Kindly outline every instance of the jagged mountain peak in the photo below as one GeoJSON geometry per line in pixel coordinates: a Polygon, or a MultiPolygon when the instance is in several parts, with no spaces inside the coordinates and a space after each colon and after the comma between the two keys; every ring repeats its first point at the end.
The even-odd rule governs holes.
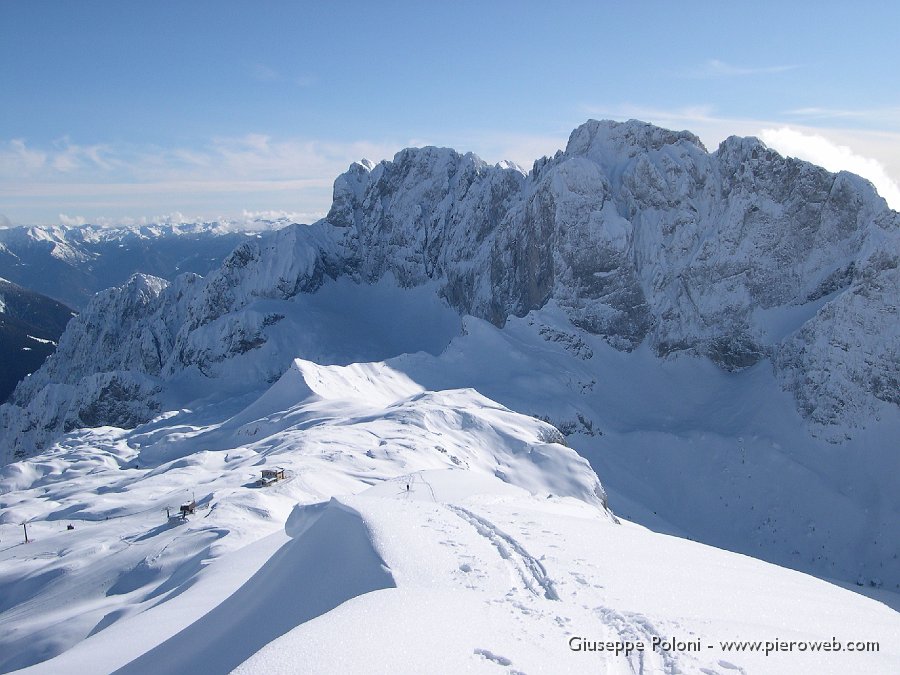
{"type": "Polygon", "coordinates": [[[460,153],[450,148],[427,146],[420,148],[407,148],[396,153],[392,160],[385,160],[377,164],[367,161],[355,162],[335,180],[332,205],[325,219],[328,223],[341,227],[358,226],[360,210],[378,208],[384,204],[384,197],[402,193],[412,195],[425,208],[439,192],[462,197],[472,183],[491,173],[512,173],[521,178],[525,172],[511,163],[490,166],[474,153],[460,153]]]}
{"type": "Polygon", "coordinates": [[[565,152],[569,156],[585,156],[595,158],[607,158],[611,155],[624,155],[631,156],[653,150],[658,151],[664,147],[686,143],[706,152],[706,148],[697,136],[688,131],[673,131],[645,122],[632,119],[625,122],[592,119],[577,127],[570,135],[565,152]]]}
{"type": "Polygon", "coordinates": [[[741,159],[767,160],[771,161],[780,155],[773,150],[769,149],[763,141],[757,137],[751,136],[744,136],[730,135],[720,143],[716,151],[719,156],[735,156],[741,159]]]}
{"type": "Polygon", "coordinates": [[[155,298],[167,287],[169,282],[159,277],[143,273],[134,273],[121,288],[125,290],[123,294],[134,302],[145,302],[149,299],[155,298]]]}

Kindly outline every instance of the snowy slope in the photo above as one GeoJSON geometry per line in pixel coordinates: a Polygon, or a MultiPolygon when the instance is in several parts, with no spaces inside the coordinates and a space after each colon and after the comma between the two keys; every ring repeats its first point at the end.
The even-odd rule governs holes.
{"type": "Polygon", "coordinates": [[[496,487],[485,485],[474,495],[457,472],[423,476],[432,490],[414,492],[414,503],[380,489],[340,503],[362,514],[397,586],[368,594],[288,633],[249,659],[237,673],[342,672],[402,673],[515,672],[557,673],[782,672],[888,672],[897,666],[897,655],[746,655],[722,651],[718,641],[732,639],[808,639],[817,634],[846,634],[851,621],[856,629],[888,642],[897,630],[898,614],[867,600],[852,598],[827,584],[724,552],[656,534],[628,524],[614,525],[577,501],[549,500],[509,492],[498,496],[496,487]],[[569,645],[574,636],[579,642],[642,641],[648,651],[623,655],[573,651],[569,645]],[[698,652],[649,648],[654,639],[699,641],[698,652]]]}
{"type": "Polygon", "coordinates": [[[613,349],[601,339],[578,331],[560,309],[549,306],[508,322],[503,331],[469,316],[463,331],[440,355],[403,355],[389,363],[428,389],[469,386],[515,410],[546,419],[566,433],[568,442],[590,461],[607,488],[615,512],[655,528],[822,576],[900,591],[900,490],[896,489],[900,466],[900,420],[887,404],[881,404],[883,419],[839,445],[809,435],[787,392],[782,391],[769,363],[763,362],[736,373],[724,372],[705,359],[686,354],[660,361],[646,346],[625,354],[613,349]]]}
{"type": "Polygon", "coordinates": [[[900,665],[900,615],[873,600],[783,568],[620,522],[607,511],[597,477],[551,426],[507,410],[471,390],[426,391],[384,363],[329,367],[298,360],[271,389],[221,423],[204,425],[188,410],[130,432],[107,428],[70,434],[64,447],[4,468],[2,542],[14,540],[27,518],[33,542],[0,549],[2,671],[37,663],[24,673],[113,672],[357,672],[623,672],[889,672],[900,665]],[[730,640],[833,640],[880,642],[878,653],[734,653],[718,643],[730,640]],[[644,642],[647,652],[624,655],[572,651],[569,640],[644,642]],[[167,521],[163,510],[193,496],[201,507],[185,521],[167,521]],[[261,467],[285,467],[288,479],[264,489],[253,483],[261,467]],[[654,638],[700,643],[700,651],[651,649],[654,638]],[[252,430],[251,441],[237,430],[252,430]]]}
{"type": "Polygon", "coordinates": [[[605,495],[587,461],[559,443],[560,433],[545,423],[512,412],[470,390],[427,392],[383,364],[324,366],[298,360],[270,390],[223,422],[203,423],[203,415],[185,410],[130,432],[109,428],[70,434],[61,446],[32,460],[6,465],[0,479],[0,539],[5,545],[0,557],[0,585],[3,589],[1,651],[6,670],[42,660],[128,616],[175,597],[191,585],[209,560],[281,529],[293,506],[360,491],[375,483],[413,481],[422,470],[453,468],[474,476],[491,476],[526,490],[578,498],[605,515],[605,495]],[[264,489],[256,485],[261,466],[286,468],[289,480],[264,489]],[[176,509],[194,496],[201,509],[185,523],[167,521],[164,508],[176,509]],[[13,545],[26,521],[34,543],[13,545]]]}

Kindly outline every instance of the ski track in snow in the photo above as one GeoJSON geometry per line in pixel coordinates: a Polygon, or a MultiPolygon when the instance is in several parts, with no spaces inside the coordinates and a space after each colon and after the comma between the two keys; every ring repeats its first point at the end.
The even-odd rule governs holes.
{"type": "MultiPolygon", "coordinates": [[[[607,607],[595,607],[593,611],[602,622],[612,628],[618,634],[619,639],[649,644],[654,636],[665,640],[666,636],[656,629],[650,620],[642,614],[621,612],[607,607]]],[[[644,675],[648,673],[663,673],[670,675],[681,672],[675,659],[668,651],[647,651],[632,654],[627,657],[632,671],[638,675],[644,675]]]]}
{"type": "MultiPolygon", "coordinates": [[[[470,525],[496,549],[502,559],[512,568],[532,597],[558,602],[562,600],[556,589],[556,583],[549,575],[543,563],[537,558],[529,553],[521,542],[505,532],[493,522],[471,510],[455,504],[445,503],[444,507],[470,525]]],[[[652,621],[641,613],[623,612],[604,606],[596,606],[591,611],[618,639],[648,645],[653,638],[666,639],[666,635],[655,627],[652,621]]],[[[670,675],[682,672],[678,661],[671,653],[664,651],[649,651],[631,654],[626,657],[631,672],[640,675],[655,673],[670,675]]],[[[480,648],[474,651],[488,660],[503,666],[511,666],[511,660],[480,648]]],[[[515,609],[531,615],[535,611],[516,601],[511,602],[515,609]]],[[[562,625],[569,621],[558,614],[554,619],[562,625]]],[[[573,571],[577,583],[585,584],[585,579],[573,571]]],[[[712,675],[718,671],[705,669],[712,675]]]]}
{"type": "Polygon", "coordinates": [[[504,560],[513,567],[527,590],[537,597],[542,597],[552,600],[558,601],[559,597],[552,581],[547,575],[546,570],[540,561],[528,553],[519,542],[489,521],[462,507],[448,504],[447,508],[474,527],[479,534],[489,540],[504,560]]]}

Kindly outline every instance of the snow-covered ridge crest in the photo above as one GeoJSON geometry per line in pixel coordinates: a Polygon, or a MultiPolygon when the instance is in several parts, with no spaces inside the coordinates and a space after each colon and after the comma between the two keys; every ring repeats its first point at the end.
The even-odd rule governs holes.
{"type": "MultiPolygon", "coordinates": [[[[334,202],[326,218],[310,226],[295,225],[240,245],[210,277],[163,289],[156,300],[140,308],[141,318],[120,331],[122,350],[99,360],[85,349],[50,363],[15,394],[15,404],[27,408],[42,386],[72,382],[90,373],[115,367],[171,381],[194,369],[215,380],[238,361],[247,365],[247,386],[274,381],[287,367],[291,356],[272,341],[286,312],[276,305],[319,290],[328,281],[344,277],[365,285],[389,277],[408,288],[434,285],[450,307],[503,326],[509,316],[521,316],[554,300],[576,326],[627,352],[646,342],[660,357],[682,352],[707,356],[726,370],[739,370],[769,358],[816,432],[839,439],[895,403],[891,384],[899,381],[897,303],[900,220],[865,180],[778,155],[756,139],[729,138],[712,154],[689,132],[673,132],[635,121],[623,123],[591,121],[574,130],[565,152],[539,160],[527,175],[508,165],[489,166],[474,155],[443,148],[406,149],[389,161],[356,163],[335,181],[334,202]],[[816,337],[839,333],[840,341],[816,337]]],[[[98,342],[107,329],[81,316],[68,329],[83,336],[82,343],[98,342]]],[[[23,414],[9,409],[3,413],[9,420],[23,414]]]]}
{"type": "MultiPolygon", "coordinates": [[[[0,569],[6,592],[0,598],[0,620],[11,629],[0,632],[0,670],[5,672],[43,661],[152,607],[164,608],[159,618],[180,604],[168,604],[204,577],[211,562],[239,549],[274,554],[269,545],[284,535],[293,540],[222,611],[254,611],[254,624],[268,636],[222,672],[235,666],[282,633],[360,594],[396,585],[350,495],[375,490],[376,502],[422,503],[445,512],[446,484],[454,485],[454,501],[476,496],[493,503],[516,497],[541,506],[551,504],[608,524],[616,523],[596,474],[551,425],[508,409],[470,389],[427,391],[384,362],[324,365],[296,359],[278,381],[240,411],[231,406],[212,421],[206,411],[182,410],[130,431],[110,428],[77,431],[39,457],[9,464],[0,469],[0,491],[4,507],[0,516],[0,569]],[[38,554],[31,545],[21,558],[10,548],[11,536],[24,520],[42,548],[38,554]],[[166,516],[186,499],[197,502],[196,512],[183,520],[166,516]],[[283,480],[260,486],[260,469],[279,469],[283,480]],[[287,607],[288,624],[272,614],[274,607],[287,607]],[[294,589],[296,601],[284,602],[284,584],[294,589]],[[323,605],[311,599],[323,592],[330,599],[323,605]],[[75,530],[66,530],[63,521],[76,523],[75,530]],[[299,572],[302,583],[290,581],[299,572]]],[[[231,592],[189,603],[189,617],[201,607],[211,610],[231,592]]],[[[175,632],[183,616],[160,621],[175,632]]],[[[214,568],[227,574],[231,564],[223,560],[214,568]]],[[[150,670],[179,668],[158,663],[150,670]]],[[[114,661],[119,650],[103,652],[114,661]]]]}

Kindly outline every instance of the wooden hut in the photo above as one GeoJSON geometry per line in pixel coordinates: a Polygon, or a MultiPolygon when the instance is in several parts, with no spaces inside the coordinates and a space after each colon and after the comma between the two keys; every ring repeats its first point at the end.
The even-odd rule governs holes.
{"type": "Polygon", "coordinates": [[[285,480],[285,470],[280,467],[270,469],[262,469],[261,474],[262,477],[256,482],[260,486],[268,486],[280,480],[285,480]]]}

